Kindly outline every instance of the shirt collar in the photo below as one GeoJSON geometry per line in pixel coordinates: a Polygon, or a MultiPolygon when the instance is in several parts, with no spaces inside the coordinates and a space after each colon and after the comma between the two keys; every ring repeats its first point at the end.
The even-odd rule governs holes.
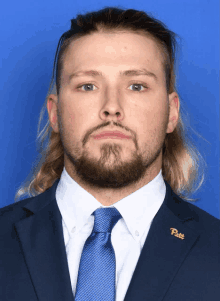
{"type": "Polygon", "coordinates": [[[92,195],[83,188],[69,175],[64,166],[56,191],[56,200],[64,222],[70,235],[72,229],[75,227],[77,232],[87,223],[89,218],[94,211],[99,208],[110,207],[114,207],[119,211],[123,218],[128,229],[135,240],[139,240],[142,236],[147,226],[149,226],[164,200],[166,192],[166,186],[162,174],[162,168],[154,179],[147,184],[121,200],[110,206],[104,206],[92,195]]]}

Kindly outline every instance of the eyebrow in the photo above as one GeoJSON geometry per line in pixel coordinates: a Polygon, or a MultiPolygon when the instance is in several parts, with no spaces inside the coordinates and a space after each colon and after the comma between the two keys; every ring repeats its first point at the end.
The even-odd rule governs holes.
{"type": "MultiPolygon", "coordinates": [[[[120,76],[138,76],[143,75],[148,76],[152,78],[156,81],[158,81],[158,80],[157,76],[153,73],[144,68],[142,69],[136,69],[121,71],[119,73],[120,76]]],[[[101,71],[95,70],[87,70],[83,71],[84,70],[75,72],[69,76],[69,80],[70,80],[75,77],[78,77],[84,75],[95,77],[104,77],[103,73],[101,71]]]]}

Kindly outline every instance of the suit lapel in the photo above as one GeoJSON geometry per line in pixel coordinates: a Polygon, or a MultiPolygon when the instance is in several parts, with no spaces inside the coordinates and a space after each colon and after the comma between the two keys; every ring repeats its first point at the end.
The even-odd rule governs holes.
{"type": "Polygon", "coordinates": [[[49,300],[58,301],[62,300],[73,301],[74,299],[72,291],[68,266],[63,235],[62,223],[62,219],[55,197],[55,191],[58,183],[58,179],[55,184],[48,190],[40,196],[37,196],[34,201],[25,206],[25,210],[29,210],[35,214],[14,224],[19,236],[24,256],[38,299],[42,301],[47,301],[49,300]]]}
{"type": "Polygon", "coordinates": [[[124,301],[144,301],[148,300],[155,301],[162,301],[176,274],[195,243],[199,236],[199,232],[194,228],[193,221],[192,212],[188,209],[187,202],[184,202],[172,192],[170,186],[166,182],[166,196],[164,201],[153,221],[144,245],[135,270],[126,294],[124,301]],[[173,231],[184,234],[184,239],[173,235],[171,235],[172,229],[170,228],[177,229],[173,231]]]}

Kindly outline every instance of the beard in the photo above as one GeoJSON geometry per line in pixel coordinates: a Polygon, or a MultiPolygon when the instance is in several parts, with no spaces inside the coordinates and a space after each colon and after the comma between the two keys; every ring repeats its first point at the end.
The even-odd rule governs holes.
{"type": "Polygon", "coordinates": [[[153,152],[148,150],[148,156],[144,156],[145,160],[141,154],[140,154],[136,143],[136,150],[131,152],[131,157],[127,161],[122,159],[121,154],[122,156],[123,146],[121,143],[103,143],[100,147],[100,158],[96,158],[91,156],[91,150],[90,152],[85,148],[81,156],[77,160],[72,154],[65,152],[69,160],[74,167],[74,171],[83,183],[92,187],[97,188],[108,188],[117,189],[125,187],[136,183],[142,179],[145,175],[150,166],[156,161],[159,156],[161,152],[163,147],[164,141],[153,152]]]}

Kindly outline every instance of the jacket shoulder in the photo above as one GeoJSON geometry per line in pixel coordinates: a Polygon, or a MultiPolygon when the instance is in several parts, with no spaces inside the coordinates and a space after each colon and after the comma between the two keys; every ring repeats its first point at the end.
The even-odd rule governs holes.
{"type": "Polygon", "coordinates": [[[195,204],[188,201],[183,200],[183,202],[185,202],[188,209],[193,212],[194,210],[195,215],[201,220],[206,221],[211,224],[216,223],[219,225],[220,225],[220,220],[212,215],[206,211],[200,208],[195,204]]]}
{"type": "Polygon", "coordinates": [[[196,205],[196,202],[194,203],[185,200],[174,194],[173,198],[174,202],[172,203],[179,204],[174,206],[180,207],[178,211],[178,217],[185,221],[193,221],[189,223],[187,223],[187,224],[196,229],[205,236],[215,239],[217,238],[220,242],[220,220],[204,210],[200,208],[196,205]]]}
{"type": "MultiPolygon", "coordinates": [[[[35,196],[24,199],[12,204],[6,206],[0,209],[0,225],[11,223],[14,223],[22,219],[34,214],[36,212],[40,210],[54,199],[57,186],[59,182],[58,178],[52,185],[52,186],[47,189],[43,192],[35,196]]],[[[1,228],[0,226],[0,232],[1,230],[2,226],[1,228]]]]}
{"type": "Polygon", "coordinates": [[[8,228],[12,226],[12,224],[32,214],[31,213],[29,210],[25,210],[24,206],[25,206],[29,203],[35,198],[33,197],[31,197],[12,204],[6,206],[1,208],[0,211],[0,233],[6,232],[8,228]]]}

